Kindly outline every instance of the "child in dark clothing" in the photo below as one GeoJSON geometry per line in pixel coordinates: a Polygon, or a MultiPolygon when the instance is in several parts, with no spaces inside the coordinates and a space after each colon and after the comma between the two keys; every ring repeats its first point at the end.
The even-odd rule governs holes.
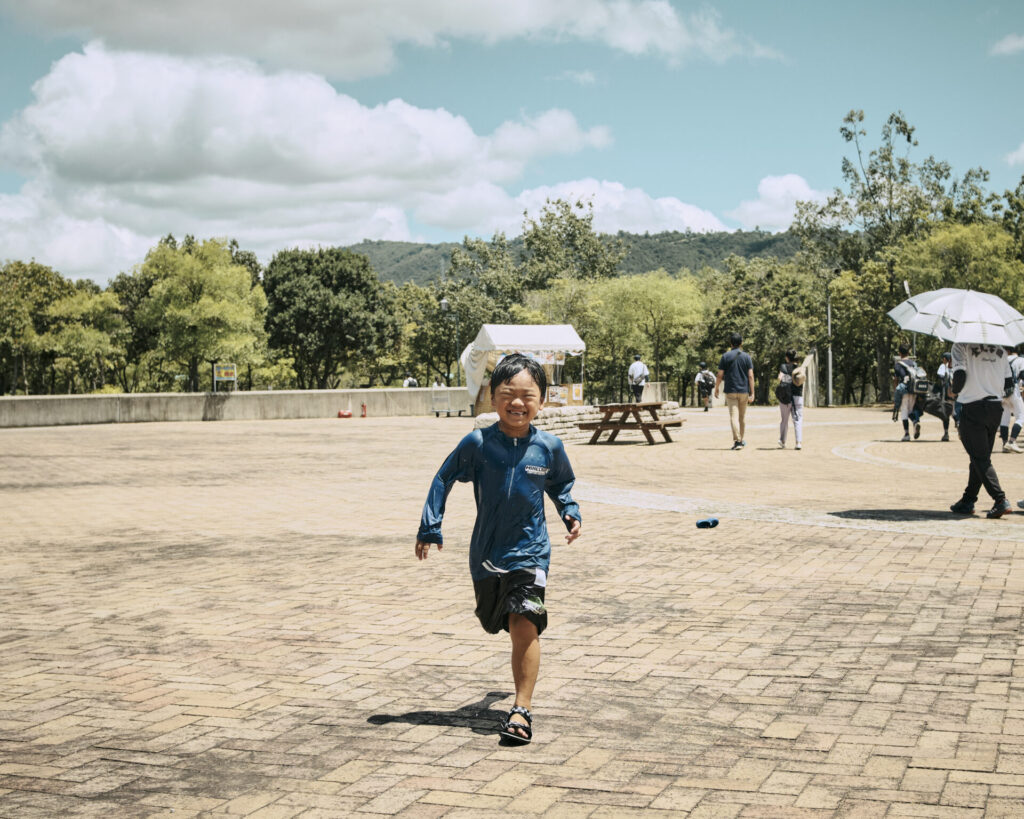
{"type": "Polygon", "coordinates": [[[427,559],[431,543],[442,549],[441,526],[446,499],[455,481],[473,481],[477,512],[469,556],[476,600],[476,615],[487,632],[509,631],[511,637],[515,703],[501,726],[501,736],[520,745],[532,741],[531,701],[539,670],[540,650],[539,637],[548,623],[544,599],[551,548],[544,513],[544,493],[552,499],[567,528],[566,543],[572,543],[580,534],[580,512],[570,493],[575,477],[560,439],[531,425],[542,406],[547,382],[543,368],[532,359],[515,353],[506,357],[496,366],[491,379],[491,396],[499,418],[498,423],[465,436],[434,477],[423,511],[415,548],[417,559],[427,559]]]}

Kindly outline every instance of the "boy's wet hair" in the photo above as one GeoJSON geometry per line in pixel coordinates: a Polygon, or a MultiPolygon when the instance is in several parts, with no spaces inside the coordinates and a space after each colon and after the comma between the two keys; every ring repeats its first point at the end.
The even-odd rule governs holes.
{"type": "Polygon", "coordinates": [[[542,366],[533,359],[521,354],[515,353],[504,357],[496,366],[492,373],[490,381],[490,389],[492,397],[500,384],[507,383],[520,372],[524,370],[528,371],[539,388],[542,401],[546,395],[547,383],[546,374],[542,366]]]}

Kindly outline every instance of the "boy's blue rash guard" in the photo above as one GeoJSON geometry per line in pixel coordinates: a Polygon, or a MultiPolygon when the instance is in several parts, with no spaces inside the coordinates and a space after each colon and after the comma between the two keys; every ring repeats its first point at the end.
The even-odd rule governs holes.
{"type": "Polygon", "coordinates": [[[482,566],[486,562],[502,571],[539,567],[547,574],[550,561],[550,545],[544,513],[544,492],[550,496],[568,530],[572,525],[564,521],[565,514],[580,521],[579,507],[570,494],[575,478],[562,443],[558,438],[531,425],[528,435],[518,439],[506,436],[496,423],[488,428],[475,430],[463,438],[435,475],[424,507],[417,537],[420,541],[442,544],[441,525],[447,497],[455,481],[473,482],[477,513],[469,554],[471,575],[477,581],[495,574],[482,566]]]}

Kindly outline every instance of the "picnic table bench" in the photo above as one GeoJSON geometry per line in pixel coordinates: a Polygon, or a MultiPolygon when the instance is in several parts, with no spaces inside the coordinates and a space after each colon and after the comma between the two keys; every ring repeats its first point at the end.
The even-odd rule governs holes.
{"type": "Polygon", "coordinates": [[[652,446],[655,442],[651,430],[659,430],[666,441],[672,442],[667,427],[682,427],[682,419],[672,420],[658,419],[658,410],[662,409],[664,402],[638,402],[601,405],[596,408],[605,414],[600,421],[580,422],[577,426],[582,430],[595,430],[588,443],[596,444],[604,431],[611,431],[606,442],[613,442],[621,430],[640,430],[652,446]],[[650,420],[643,419],[642,412],[646,412],[650,416],[650,420]],[[620,416],[617,420],[613,419],[616,414],[620,416]],[[631,415],[634,420],[628,420],[631,415]]]}

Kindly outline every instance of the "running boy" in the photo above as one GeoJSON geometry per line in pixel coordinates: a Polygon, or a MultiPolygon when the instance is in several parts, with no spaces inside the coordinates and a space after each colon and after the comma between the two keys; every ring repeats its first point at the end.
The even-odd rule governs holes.
{"type": "Polygon", "coordinates": [[[504,629],[510,633],[512,648],[511,664],[515,688],[515,703],[500,726],[500,736],[522,745],[532,740],[531,699],[538,675],[540,656],[539,636],[548,624],[544,598],[551,550],[544,513],[544,492],[551,497],[568,530],[566,542],[571,543],[580,535],[580,511],[570,493],[575,477],[560,439],[530,424],[542,407],[547,384],[543,368],[532,359],[515,353],[499,361],[491,377],[491,396],[499,418],[498,423],[465,436],[434,476],[422,515],[415,548],[417,559],[427,559],[431,543],[442,549],[441,527],[446,499],[455,481],[473,482],[477,513],[469,554],[478,618],[486,631],[495,635],[504,629]]]}

